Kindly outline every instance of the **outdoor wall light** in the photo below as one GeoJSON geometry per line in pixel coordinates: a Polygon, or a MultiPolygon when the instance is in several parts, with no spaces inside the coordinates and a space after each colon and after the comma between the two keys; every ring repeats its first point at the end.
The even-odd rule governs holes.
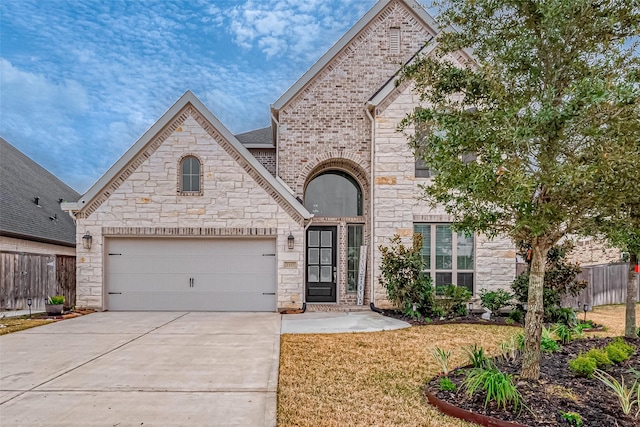
{"type": "Polygon", "coordinates": [[[92,243],[92,235],[87,231],[83,237],[82,238],[83,248],[86,249],[91,249],[92,243]]]}
{"type": "Polygon", "coordinates": [[[290,233],[287,238],[288,248],[289,250],[293,250],[294,249],[294,245],[295,239],[291,232],[290,233]]]}

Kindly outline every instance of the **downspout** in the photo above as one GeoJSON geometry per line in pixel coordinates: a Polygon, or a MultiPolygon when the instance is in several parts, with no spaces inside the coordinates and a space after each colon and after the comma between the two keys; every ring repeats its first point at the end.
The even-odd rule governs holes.
{"type": "Polygon", "coordinates": [[[370,106],[368,103],[365,107],[365,112],[371,123],[371,150],[370,148],[371,156],[370,165],[371,169],[370,186],[370,255],[370,263],[369,261],[370,269],[370,309],[379,313],[381,311],[375,307],[374,300],[374,250],[375,234],[374,211],[375,178],[375,120],[371,113],[370,106]]]}
{"type": "MultiPolygon", "coordinates": [[[[313,219],[313,215],[309,220],[307,224],[304,228],[303,246],[304,245],[306,245],[306,239],[307,231],[311,224],[313,219]]],[[[302,308],[302,313],[306,313],[306,308],[307,306],[306,301],[303,301],[302,308]]],[[[306,290],[303,290],[303,299],[306,299],[306,290]]],[[[305,288],[307,283],[303,283],[303,288],[305,288]]],[[[306,250],[305,248],[304,255],[306,258],[306,250]]],[[[303,273],[303,278],[304,276],[307,273],[303,273]]]]}
{"type": "Polygon", "coordinates": [[[275,174],[276,178],[279,177],[279,165],[278,144],[279,126],[279,122],[276,118],[273,111],[274,111],[273,108],[270,108],[270,116],[273,124],[274,122],[275,124],[275,129],[274,142],[276,162],[275,169],[275,174]]]}

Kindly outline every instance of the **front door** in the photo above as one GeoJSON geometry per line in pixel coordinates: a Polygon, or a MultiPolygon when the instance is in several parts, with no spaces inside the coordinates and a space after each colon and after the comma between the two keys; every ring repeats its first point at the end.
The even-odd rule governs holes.
{"type": "Polygon", "coordinates": [[[336,256],[337,250],[336,243],[337,227],[316,227],[312,226],[307,230],[306,279],[306,302],[336,302],[336,293],[337,271],[336,256]]]}

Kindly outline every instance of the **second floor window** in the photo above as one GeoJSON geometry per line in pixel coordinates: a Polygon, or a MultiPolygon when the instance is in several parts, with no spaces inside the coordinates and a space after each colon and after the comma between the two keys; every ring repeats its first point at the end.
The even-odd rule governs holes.
{"type": "Polygon", "coordinates": [[[201,167],[200,162],[195,156],[186,156],[181,163],[181,192],[188,193],[200,192],[200,169],[201,167]]]}

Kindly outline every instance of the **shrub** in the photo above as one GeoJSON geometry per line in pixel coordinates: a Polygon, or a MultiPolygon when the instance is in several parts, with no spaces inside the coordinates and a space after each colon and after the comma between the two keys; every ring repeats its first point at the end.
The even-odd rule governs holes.
{"type": "Polygon", "coordinates": [[[550,322],[563,324],[571,328],[575,327],[577,324],[577,316],[575,310],[572,308],[565,308],[553,307],[549,309],[550,318],[550,322]]]}
{"type": "Polygon", "coordinates": [[[440,286],[436,288],[436,297],[433,302],[434,306],[434,315],[438,315],[442,317],[467,314],[467,304],[472,295],[470,291],[467,288],[451,284],[447,286],[440,286]]]}
{"type": "Polygon", "coordinates": [[[510,293],[502,289],[499,289],[495,291],[487,291],[487,289],[482,289],[479,294],[482,306],[487,309],[490,310],[492,315],[497,315],[499,312],[499,310],[509,305],[510,301],[513,297],[510,293]]]}
{"type": "Polygon", "coordinates": [[[553,332],[558,338],[562,344],[566,344],[570,342],[576,338],[582,335],[581,331],[576,328],[571,328],[565,324],[559,323],[554,326],[553,332]]]}
{"type": "Polygon", "coordinates": [[[48,299],[47,304],[55,305],[64,304],[65,298],[66,297],[62,296],[58,295],[59,296],[49,296],[48,299]]]}
{"type": "Polygon", "coordinates": [[[583,421],[581,416],[578,413],[574,412],[566,412],[560,411],[561,417],[566,421],[573,426],[580,427],[583,425],[583,421]]]}
{"type": "Polygon", "coordinates": [[[621,348],[615,345],[610,344],[605,347],[606,353],[610,361],[617,364],[629,359],[630,356],[621,348]]]}
{"type": "Polygon", "coordinates": [[[621,381],[619,382],[613,377],[607,373],[598,369],[596,369],[594,373],[595,377],[612,390],[617,397],[620,403],[622,411],[625,415],[629,415],[634,402],[634,395],[638,386],[637,380],[629,389],[624,382],[624,377],[621,377],[621,381]]]}
{"type": "Polygon", "coordinates": [[[635,350],[635,347],[631,344],[627,343],[624,339],[620,337],[615,337],[609,345],[612,345],[617,347],[624,351],[628,357],[627,358],[631,356],[635,350]]]}
{"type": "Polygon", "coordinates": [[[508,317],[517,323],[523,323],[524,316],[523,311],[520,311],[522,310],[515,308],[517,309],[513,309],[509,314],[508,317]]]}
{"type": "Polygon", "coordinates": [[[382,255],[380,284],[386,289],[388,299],[398,308],[411,317],[417,317],[417,313],[423,316],[430,314],[433,303],[433,290],[431,277],[423,273],[424,263],[421,253],[422,241],[422,234],[414,234],[412,247],[407,247],[402,244],[398,234],[392,238],[389,247],[379,246],[382,255]]]}
{"type": "Polygon", "coordinates": [[[613,365],[613,364],[609,358],[606,351],[603,349],[599,349],[593,348],[586,353],[586,356],[595,360],[597,367],[600,368],[613,365]]]}
{"type": "Polygon", "coordinates": [[[443,375],[447,376],[449,372],[448,366],[449,360],[451,356],[451,351],[445,351],[439,347],[435,347],[431,352],[433,359],[439,364],[442,371],[443,375]]]}
{"type": "Polygon", "coordinates": [[[541,343],[541,347],[542,351],[549,353],[561,350],[561,346],[555,341],[550,330],[543,326],[542,330],[541,343]]]}
{"type": "Polygon", "coordinates": [[[455,391],[456,389],[456,385],[447,377],[442,377],[440,380],[439,387],[441,391],[455,391]]]}
{"type": "Polygon", "coordinates": [[[486,393],[485,404],[486,408],[491,401],[496,403],[499,408],[507,409],[507,404],[512,404],[516,411],[522,406],[522,397],[513,383],[511,375],[503,373],[493,365],[487,368],[471,368],[463,382],[463,387],[471,397],[477,390],[482,390],[486,393]]]}
{"type": "Polygon", "coordinates": [[[473,346],[464,348],[468,358],[470,364],[472,364],[474,368],[479,368],[487,366],[489,361],[486,355],[485,355],[483,347],[479,347],[474,343],[473,346]]]}
{"type": "Polygon", "coordinates": [[[592,358],[585,355],[581,353],[580,355],[573,359],[569,361],[569,366],[570,370],[578,375],[587,377],[592,379],[594,371],[597,367],[596,361],[592,358]]]}
{"type": "MultiPolygon", "coordinates": [[[[571,242],[566,242],[550,249],[547,255],[545,270],[543,299],[544,315],[544,321],[554,323],[561,321],[553,319],[554,315],[558,320],[560,315],[560,317],[569,315],[570,313],[560,314],[556,311],[561,308],[561,301],[564,295],[568,294],[575,297],[587,286],[587,281],[576,281],[576,276],[581,272],[580,265],[566,262],[566,255],[572,248],[571,242]]],[[[529,272],[528,271],[517,276],[512,285],[512,289],[516,300],[520,303],[518,308],[522,310],[522,304],[528,301],[529,272]]],[[[530,245],[525,242],[518,243],[520,253],[526,257],[526,253],[530,249],[530,245]]]]}

